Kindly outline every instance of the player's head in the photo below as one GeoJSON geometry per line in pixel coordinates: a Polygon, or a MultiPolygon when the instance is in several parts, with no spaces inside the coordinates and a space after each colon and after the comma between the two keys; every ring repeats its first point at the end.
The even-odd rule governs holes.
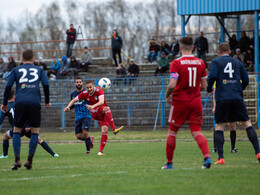
{"type": "Polygon", "coordinates": [[[8,100],[12,100],[15,96],[15,90],[12,88],[9,95],[8,100]]]}
{"type": "Polygon", "coordinates": [[[81,91],[83,88],[83,82],[82,78],[78,77],[75,79],[75,86],[77,89],[77,90],[81,91]]]}
{"type": "Polygon", "coordinates": [[[86,90],[87,90],[89,94],[93,94],[94,92],[94,88],[95,86],[93,81],[91,80],[86,80],[85,84],[86,90]]]}
{"type": "Polygon", "coordinates": [[[33,50],[31,49],[26,49],[22,54],[22,61],[24,62],[28,61],[33,62],[34,61],[34,57],[33,50]]]}
{"type": "Polygon", "coordinates": [[[225,42],[223,43],[221,43],[218,47],[218,51],[217,51],[220,56],[224,54],[230,54],[231,50],[230,52],[230,47],[229,43],[225,42]]]}
{"type": "Polygon", "coordinates": [[[184,52],[191,52],[193,48],[193,39],[190,37],[183,37],[182,39],[181,37],[180,44],[180,50],[184,52]]]}

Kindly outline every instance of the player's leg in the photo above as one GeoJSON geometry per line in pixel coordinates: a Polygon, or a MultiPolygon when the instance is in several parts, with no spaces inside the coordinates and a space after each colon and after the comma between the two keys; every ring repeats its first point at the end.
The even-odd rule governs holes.
{"type": "Polygon", "coordinates": [[[82,128],[83,137],[85,142],[86,150],[86,154],[90,154],[91,143],[91,139],[89,135],[89,131],[91,124],[91,118],[87,118],[87,117],[83,119],[81,128],[82,128]]]}
{"type": "Polygon", "coordinates": [[[230,132],[231,147],[231,153],[236,153],[238,152],[236,146],[235,148],[236,140],[236,122],[232,122],[229,124],[230,132]]]}
{"type": "Polygon", "coordinates": [[[102,156],[100,155],[104,155],[103,152],[105,146],[108,138],[108,128],[107,124],[103,123],[104,122],[99,122],[99,123],[101,127],[102,133],[100,143],[100,148],[98,154],[98,155],[102,156]]]}
{"type": "Polygon", "coordinates": [[[225,123],[220,123],[215,125],[215,134],[216,144],[218,152],[218,157],[219,155],[218,161],[214,164],[224,164],[224,154],[223,154],[224,152],[223,148],[224,144],[224,133],[225,123]]]}
{"type": "Polygon", "coordinates": [[[0,160],[2,158],[8,158],[9,141],[9,139],[11,139],[13,134],[13,130],[10,130],[6,132],[3,136],[3,154],[4,155],[0,156],[0,160]]]}
{"type": "Polygon", "coordinates": [[[54,157],[59,157],[59,155],[54,152],[47,143],[48,142],[46,142],[42,139],[39,137],[38,138],[38,144],[40,144],[45,151],[46,151],[54,157]]]}
{"type": "Polygon", "coordinates": [[[104,118],[106,122],[110,125],[112,129],[114,134],[116,134],[122,130],[123,130],[124,127],[122,126],[116,129],[112,115],[110,108],[107,106],[106,106],[102,108],[102,112],[104,113],[104,118]]]}
{"type": "Polygon", "coordinates": [[[215,134],[215,129],[213,132],[213,153],[217,153],[216,141],[215,136],[216,132],[215,134]]]}
{"type": "Polygon", "coordinates": [[[15,158],[15,162],[12,168],[12,170],[16,170],[21,167],[20,156],[21,140],[21,136],[20,138],[22,128],[16,127],[14,127],[13,136],[13,147],[15,158]]]}

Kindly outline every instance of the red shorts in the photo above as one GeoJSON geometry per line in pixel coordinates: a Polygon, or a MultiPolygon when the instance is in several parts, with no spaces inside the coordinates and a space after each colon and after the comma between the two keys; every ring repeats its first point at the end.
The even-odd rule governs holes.
{"type": "Polygon", "coordinates": [[[186,120],[188,124],[189,124],[191,132],[198,131],[202,130],[201,129],[202,122],[203,118],[202,111],[202,104],[200,99],[196,99],[190,102],[187,102],[173,101],[171,107],[168,120],[169,124],[169,129],[177,132],[179,128],[183,125],[186,120]]]}
{"type": "Polygon", "coordinates": [[[104,126],[109,126],[109,124],[110,123],[106,122],[104,115],[105,117],[105,113],[103,112],[103,108],[108,106],[102,105],[100,106],[99,106],[90,111],[91,115],[91,117],[95,120],[97,120],[101,127],[104,126]]]}

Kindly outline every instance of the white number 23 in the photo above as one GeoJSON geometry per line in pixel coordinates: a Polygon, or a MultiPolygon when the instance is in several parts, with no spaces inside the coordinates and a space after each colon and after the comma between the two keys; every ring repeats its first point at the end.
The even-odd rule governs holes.
{"type": "Polygon", "coordinates": [[[30,83],[35,81],[38,80],[39,77],[37,73],[38,73],[38,70],[34,68],[30,68],[29,70],[29,74],[33,76],[33,78],[29,80],[28,79],[27,77],[26,79],[27,74],[27,70],[23,68],[22,68],[18,70],[20,71],[18,72],[22,72],[22,75],[20,79],[19,78],[19,83],[28,82],[30,83]]]}

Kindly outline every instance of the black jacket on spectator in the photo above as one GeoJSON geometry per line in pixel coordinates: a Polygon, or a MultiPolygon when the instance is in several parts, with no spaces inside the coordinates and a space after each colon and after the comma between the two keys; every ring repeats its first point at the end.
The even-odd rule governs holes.
{"type": "Polygon", "coordinates": [[[161,52],[165,52],[166,54],[165,49],[171,50],[170,49],[170,47],[166,42],[164,46],[160,46],[160,50],[161,52]]]}
{"type": "Polygon", "coordinates": [[[170,51],[173,51],[178,53],[180,50],[179,44],[178,41],[175,45],[174,44],[174,43],[173,42],[170,48],[170,51]],[[174,47],[172,46],[174,45],[174,47]]]}
{"type": "Polygon", "coordinates": [[[229,42],[230,48],[231,51],[235,51],[237,49],[238,43],[237,39],[229,38],[229,42]]]}
{"type": "Polygon", "coordinates": [[[76,60],[75,56],[73,56],[69,59],[74,59],[74,61],[70,60],[70,68],[73,68],[80,69],[80,63],[76,60]]]}
{"type": "Polygon", "coordinates": [[[160,49],[160,46],[157,44],[154,45],[150,45],[149,48],[149,52],[153,51],[154,50],[156,54],[160,49]]]}
{"type": "Polygon", "coordinates": [[[202,48],[201,49],[200,51],[209,53],[208,52],[208,42],[206,38],[204,37],[199,37],[197,38],[196,39],[194,45],[196,49],[198,48],[202,48]]]}
{"type": "Polygon", "coordinates": [[[240,48],[241,52],[246,52],[246,50],[250,45],[250,38],[246,36],[246,37],[241,38],[243,37],[241,37],[238,43],[238,48],[240,48]]]}
{"type": "Polygon", "coordinates": [[[123,45],[123,40],[122,39],[118,34],[118,32],[116,36],[115,39],[113,35],[111,40],[112,44],[112,49],[116,48],[120,48],[121,49],[123,45]]]}
{"type": "Polygon", "coordinates": [[[69,29],[66,31],[67,37],[67,43],[71,44],[75,44],[74,43],[76,39],[76,31],[74,27],[73,29],[69,29]]]}
{"type": "Polygon", "coordinates": [[[131,65],[131,63],[128,68],[128,72],[131,74],[134,74],[135,77],[138,77],[139,72],[139,68],[137,64],[136,66],[135,62],[134,64],[131,65]]]}
{"type": "Polygon", "coordinates": [[[16,62],[12,59],[14,58],[12,57],[9,57],[10,60],[10,58],[14,61],[8,63],[7,68],[7,72],[11,71],[11,70],[17,66],[16,62]]]}
{"type": "Polygon", "coordinates": [[[127,73],[126,74],[126,70],[125,67],[120,68],[122,69],[117,69],[116,71],[117,77],[125,77],[127,73]]]}
{"type": "Polygon", "coordinates": [[[47,65],[43,62],[40,63],[40,62],[36,65],[43,68],[43,70],[47,70],[47,65]]]}

